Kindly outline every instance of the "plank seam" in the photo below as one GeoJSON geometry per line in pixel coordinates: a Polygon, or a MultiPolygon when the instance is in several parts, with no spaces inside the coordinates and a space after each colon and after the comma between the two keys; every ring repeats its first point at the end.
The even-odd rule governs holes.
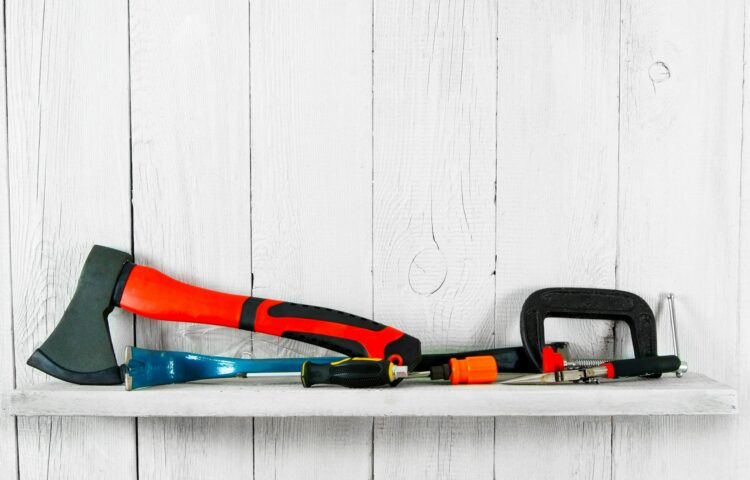
{"type": "MultiPolygon", "coordinates": [[[[617,113],[618,117],[617,140],[617,172],[616,195],[616,213],[615,226],[617,233],[615,241],[615,266],[614,270],[615,282],[615,290],[619,285],[618,271],[620,262],[620,216],[621,212],[620,197],[621,186],[620,171],[621,135],[621,126],[622,122],[621,113],[621,98],[622,74],[621,70],[622,64],[622,0],[620,0],[619,5],[618,46],[618,105],[617,113]]],[[[616,329],[616,324],[613,323],[613,337],[614,345],[617,346],[616,329]]]]}
{"type": "Polygon", "coordinates": [[[6,190],[8,210],[6,219],[8,228],[8,261],[10,278],[8,280],[9,284],[11,317],[10,321],[11,343],[11,349],[13,361],[11,366],[13,374],[13,390],[17,385],[16,381],[15,348],[14,309],[13,300],[13,272],[12,251],[10,214],[11,208],[11,199],[10,190],[11,186],[10,177],[9,129],[8,101],[7,48],[6,10],[7,6],[4,1],[3,6],[4,64],[5,68],[5,93],[6,139],[6,190]]]}
{"type": "Polygon", "coordinates": [[[255,423],[256,417],[251,417],[251,425],[253,442],[252,449],[253,453],[252,460],[252,478],[255,479],[256,477],[256,462],[257,452],[255,446],[256,446],[255,437],[255,423]]]}
{"type": "MultiPolygon", "coordinates": [[[[617,146],[616,173],[617,177],[616,186],[616,199],[615,228],[616,232],[615,241],[614,287],[616,290],[619,286],[620,240],[621,188],[620,164],[621,144],[621,127],[622,123],[621,108],[622,66],[622,25],[623,21],[622,12],[622,0],[618,1],[618,94],[617,98],[618,102],[617,111],[617,146]]],[[[615,426],[614,417],[610,415],[610,480],[614,480],[614,467],[615,457],[614,452],[615,434],[615,426]]],[[[618,343],[617,334],[617,322],[612,322],[613,356],[615,356],[618,343]]]]}
{"type": "MultiPolygon", "coordinates": [[[[741,352],[741,340],[743,332],[742,321],[743,305],[744,307],[742,287],[744,278],[743,274],[745,262],[743,251],[743,234],[745,230],[743,226],[744,212],[743,207],[744,173],[744,146],[745,124],[745,107],[746,53],[747,9],[747,2],[743,2],[743,40],[741,66],[742,70],[741,95],[740,142],[739,175],[739,206],[738,247],[737,303],[736,342],[736,352],[741,352]]],[[[737,389],[738,393],[737,400],[738,409],[742,406],[743,392],[747,374],[738,376],[737,389]]],[[[733,471],[740,475],[742,468],[736,447],[733,457],[734,466],[733,471]]],[[[742,430],[742,416],[747,415],[740,410],[740,417],[737,421],[738,429],[742,430]]]]}
{"type": "MultiPolygon", "coordinates": [[[[252,40],[251,35],[252,25],[251,2],[248,1],[247,15],[248,15],[248,110],[248,168],[249,202],[250,255],[250,296],[254,296],[253,249],[253,210],[252,167],[253,163],[252,146],[252,66],[252,40]]],[[[256,461],[257,455],[256,448],[256,438],[255,417],[251,417],[251,437],[252,441],[251,450],[253,452],[251,464],[251,478],[256,479],[256,461]]],[[[254,356],[254,335],[250,331],[250,353],[252,359],[254,356]]]]}
{"type": "MultiPolygon", "coordinates": [[[[746,57],[747,3],[743,2],[742,58],[741,60],[742,76],[740,96],[741,100],[740,109],[740,128],[739,177],[739,187],[738,212],[739,216],[738,229],[737,293],[736,326],[736,352],[741,352],[741,340],[743,331],[742,322],[743,304],[742,300],[743,268],[744,262],[743,247],[743,221],[744,213],[743,209],[744,147],[745,123],[745,67],[746,57]]],[[[736,385],[738,393],[737,401],[738,407],[742,407],[742,392],[746,375],[740,375],[736,385]]],[[[733,456],[734,469],[738,474],[741,470],[740,463],[736,449],[733,456]]],[[[736,422],[741,427],[741,418],[736,422]]],[[[741,412],[740,415],[746,415],[741,412]]]]}
{"type": "MultiPolygon", "coordinates": [[[[493,218],[494,224],[494,261],[493,266],[494,282],[492,338],[493,338],[493,347],[498,347],[498,341],[496,333],[497,325],[497,284],[498,280],[497,271],[497,260],[498,256],[497,245],[498,240],[497,229],[497,201],[498,167],[499,162],[498,155],[498,136],[499,94],[499,17],[500,10],[499,0],[495,0],[495,50],[494,54],[495,64],[495,107],[494,130],[495,142],[494,146],[495,168],[494,191],[494,200],[493,198],[494,212],[493,218]]],[[[492,479],[496,480],[497,472],[497,456],[495,455],[497,447],[497,417],[493,417],[492,451],[493,455],[492,470],[492,479]]]]}
{"type": "MultiPolygon", "coordinates": [[[[370,117],[371,123],[371,196],[371,266],[370,270],[371,278],[371,318],[375,321],[375,290],[374,267],[374,254],[375,250],[374,233],[374,208],[375,198],[374,194],[375,168],[375,149],[374,112],[375,108],[374,103],[375,92],[374,88],[375,78],[375,61],[374,57],[375,43],[375,0],[371,0],[371,113],[370,117]]],[[[369,476],[371,480],[375,479],[375,417],[371,417],[370,468],[369,476]]]]}
{"type": "MultiPolygon", "coordinates": [[[[249,164],[248,173],[248,179],[250,187],[249,192],[249,217],[250,239],[250,297],[254,296],[254,285],[253,258],[254,252],[253,247],[254,243],[253,228],[253,191],[252,186],[253,170],[252,135],[253,137],[252,118],[252,42],[251,34],[252,26],[252,9],[251,4],[249,1],[247,13],[248,17],[248,125],[248,160],[249,164]]],[[[253,479],[257,477],[256,470],[257,446],[256,437],[256,430],[255,423],[256,417],[251,417],[252,445],[251,449],[253,453],[252,457],[251,466],[252,470],[251,475],[253,479]]],[[[250,351],[251,359],[254,355],[254,335],[250,333],[250,351]]]]}
{"type": "MultiPolygon", "coordinates": [[[[15,341],[13,291],[13,281],[12,242],[10,215],[11,210],[10,179],[9,127],[8,88],[7,36],[7,4],[3,1],[3,44],[4,80],[5,90],[3,93],[5,97],[6,155],[6,190],[7,200],[6,204],[8,208],[5,219],[8,229],[8,256],[9,276],[8,281],[10,312],[10,319],[11,361],[12,383],[11,388],[15,389],[17,385],[15,358],[15,341]]],[[[18,418],[13,416],[14,446],[16,462],[15,469],[15,478],[20,479],[20,455],[18,445],[18,418]]]]}
{"type": "MultiPolygon", "coordinates": [[[[743,160],[744,156],[745,110],[745,73],[746,51],[746,38],[747,18],[746,14],[747,4],[743,1],[743,12],[742,59],[741,64],[742,70],[740,116],[740,127],[741,131],[740,138],[739,165],[739,170],[738,174],[739,182],[738,215],[739,213],[738,232],[737,295],[738,307],[736,311],[736,352],[742,352],[740,342],[742,330],[741,325],[742,304],[741,299],[742,294],[743,264],[743,250],[742,246],[743,220],[743,178],[744,164],[743,160]]],[[[743,376],[740,375],[736,385],[739,393],[741,389],[743,382],[743,376]]],[[[739,395],[738,402],[740,401],[742,395],[739,395]]]]}
{"type": "Polygon", "coordinates": [[[375,30],[375,4],[374,0],[371,3],[371,293],[372,300],[371,311],[371,317],[375,321],[375,307],[374,252],[374,204],[375,200],[374,195],[375,146],[374,135],[374,99],[375,95],[374,86],[375,65],[374,54],[375,46],[374,42],[375,30]]]}
{"type": "MultiPolygon", "coordinates": [[[[133,175],[133,152],[132,129],[132,102],[131,35],[131,27],[130,23],[131,13],[131,2],[128,0],[127,7],[128,65],[128,125],[129,169],[129,202],[130,224],[130,247],[131,255],[135,258],[134,225],[134,218],[133,195],[134,188],[133,175]]],[[[140,479],[139,452],[139,420],[137,416],[134,419],[135,475],[136,480],[140,479]]],[[[133,345],[137,345],[137,319],[135,314],[131,315],[132,321],[132,331],[133,345]]]]}

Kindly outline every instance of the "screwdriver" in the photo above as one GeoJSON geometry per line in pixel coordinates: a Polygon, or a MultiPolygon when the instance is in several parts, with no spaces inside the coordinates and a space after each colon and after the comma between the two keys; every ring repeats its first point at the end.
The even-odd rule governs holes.
{"type": "MultiPolygon", "coordinates": [[[[372,358],[349,358],[332,363],[320,364],[307,361],[303,365],[301,375],[303,386],[308,387],[320,384],[332,384],[352,388],[364,388],[398,384],[402,379],[429,378],[436,381],[449,380],[452,385],[465,384],[486,384],[498,381],[498,371],[496,359],[492,356],[477,356],[461,359],[451,358],[448,363],[431,367],[429,371],[413,372],[409,373],[407,367],[395,365],[387,360],[372,358]]],[[[569,370],[558,369],[544,373],[525,375],[500,382],[506,384],[586,383],[596,381],[600,378],[616,378],[646,376],[670,372],[684,372],[687,365],[675,356],[669,355],[643,358],[618,360],[603,363],[599,366],[569,370]]]]}
{"type": "Polygon", "coordinates": [[[492,356],[478,356],[461,359],[451,358],[447,364],[432,366],[429,371],[408,373],[407,367],[396,365],[387,360],[372,358],[349,358],[331,363],[320,364],[308,361],[303,364],[301,374],[303,386],[308,387],[321,384],[332,384],[352,388],[363,388],[397,384],[401,379],[428,378],[435,380],[450,380],[451,384],[467,384],[490,383],[497,381],[498,369],[496,359],[492,356]]]}

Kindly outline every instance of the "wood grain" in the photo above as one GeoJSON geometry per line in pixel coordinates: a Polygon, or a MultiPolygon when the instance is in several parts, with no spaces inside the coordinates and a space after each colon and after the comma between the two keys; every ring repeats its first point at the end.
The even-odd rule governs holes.
{"type": "MultiPolygon", "coordinates": [[[[120,387],[83,386],[57,383],[42,384],[19,388],[2,399],[2,411],[17,415],[65,415],[164,417],[334,417],[338,416],[419,417],[556,416],[584,417],[610,415],[731,415],[737,412],[737,390],[698,374],[689,373],[680,380],[672,376],[658,381],[623,381],[603,383],[599,385],[558,385],[554,387],[507,385],[468,385],[448,388],[438,383],[425,380],[409,380],[397,388],[353,389],[326,387],[303,390],[296,379],[255,379],[251,382],[241,379],[164,386],[128,392],[120,387]]],[[[402,437],[423,436],[423,430],[438,423],[437,419],[416,420],[405,418],[402,437]]],[[[464,433],[450,427],[451,420],[434,428],[448,438],[453,434],[457,440],[453,446],[457,449],[466,448],[459,440],[464,433]]],[[[480,429],[486,429],[487,422],[470,419],[469,423],[480,429]]],[[[381,454],[388,449],[375,443],[381,454]]],[[[453,465],[452,475],[458,474],[457,465],[453,465]]],[[[383,428],[385,422],[379,422],[376,428],[383,428]]]]}
{"type": "MultiPolygon", "coordinates": [[[[742,89],[743,5],[738,2],[709,2],[705,1],[648,3],[625,1],[622,9],[620,157],[620,195],[618,287],[641,294],[651,305],[657,305],[668,290],[676,293],[681,353],[693,370],[733,384],[739,375],[735,340],[737,332],[740,169],[742,89]]],[[[624,421],[615,420],[613,440],[613,478],[732,478],[733,440],[737,434],[732,420],[667,418],[624,421]]],[[[658,309],[659,339],[670,339],[665,309],[658,309]]],[[[661,352],[671,352],[671,343],[662,341],[661,352]]]]}
{"type": "MultiPolygon", "coordinates": [[[[253,237],[254,295],[334,308],[367,317],[372,316],[372,220],[371,176],[372,172],[371,85],[371,6],[368,2],[332,1],[280,1],[264,0],[251,3],[251,70],[253,237]]],[[[351,479],[371,477],[372,420],[368,418],[336,420],[278,418],[256,419],[255,454],[255,478],[333,478],[343,475],[351,479]],[[331,448],[346,445],[346,453],[338,455],[331,448]]],[[[256,355],[320,354],[325,351],[296,342],[255,335],[253,346],[256,355]]]]}
{"type": "Polygon", "coordinates": [[[492,478],[493,464],[492,455],[487,455],[487,451],[491,452],[494,427],[493,418],[433,417],[422,418],[406,417],[395,419],[386,417],[375,419],[374,470],[374,478],[472,479],[477,478],[492,478]],[[394,447],[395,428],[400,428],[398,441],[394,447]],[[482,444],[486,439],[490,440],[486,446],[482,444]],[[404,460],[395,460],[402,456],[404,460]]]}
{"type": "MultiPolygon", "coordinates": [[[[0,131],[0,379],[3,412],[18,413],[18,440],[14,419],[0,415],[0,478],[47,478],[321,478],[743,478],[750,467],[749,363],[742,350],[749,341],[750,173],[743,138],[743,52],[749,52],[748,11],[740,1],[533,0],[304,2],[300,0],[241,2],[10,0],[5,7],[7,132],[0,131]],[[52,330],[71,295],[84,257],[93,242],[121,248],[179,278],[214,288],[332,306],[402,327],[423,339],[427,351],[518,343],[518,316],[522,300],[534,289],[555,285],[616,286],[643,295],[658,312],[661,351],[671,352],[662,294],[675,291],[682,351],[693,371],[681,380],[557,390],[535,388],[470,390],[415,384],[364,392],[251,384],[187,385],[132,392],[60,384],[25,366],[25,360],[52,330]],[[733,411],[737,401],[731,388],[707,382],[696,370],[739,388],[742,409],[737,417],[652,416],[667,413],[701,414],[733,411]],[[182,418],[186,416],[325,414],[321,419],[182,418]],[[131,240],[128,84],[131,90],[134,245],[131,240]],[[463,415],[592,415],[597,416],[472,418],[463,415]],[[539,462],[539,444],[557,446],[539,462]],[[342,460],[331,453],[344,447],[350,452],[342,460]],[[137,444],[133,415],[140,415],[137,444]]],[[[139,345],[239,356],[319,354],[322,350],[221,328],[138,320],[139,345]]],[[[574,356],[628,354],[627,339],[609,323],[548,321],[548,337],[574,340],[574,356]]],[[[118,357],[132,340],[132,319],[118,312],[111,317],[118,357]]]]}
{"type": "Polygon", "coordinates": [[[536,480],[577,479],[581,478],[600,479],[610,479],[611,450],[609,441],[611,428],[611,419],[606,417],[573,418],[566,422],[560,419],[551,419],[538,422],[530,418],[498,418],[496,422],[495,451],[496,449],[495,466],[498,478],[532,478],[536,480]],[[521,452],[518,445],[519,440],[528,445],[534,445],[536,450],[535,454],[521,452]],[[540,460],[540,453],[544,460],[540,460]]]}
{"type": "MultiPolygon", "coordinates": [[[[0,392],[6,394],[15,388],[15,372],[13,328],[12,287],[9,189],[10,185],[7,142],[7,122],[0,122],[0,353],[0,392]]],[[[0,415],[0,477],[10,479],[18,479],[16,419],[5,415],[0,415]]],[[[0,28],[0,49],[3,53],[0,68],[0,112],[6,112],[6,93],[5,46],[5,23],[0,28]]],[[[3,0],[2,4],[4,12],[5,3],[3,0]]]]}
{"type": "MultiPolygon", "coordinates": [[[[182,280],[223,291],[249,293],[251,289],[251,258],[249,124],[248,3],[236,1],[218,3],[173,1],[161,2],[134,1],[130,3],[132,103],[134,249],[137,261],[153,265],[182,280]]],[[[253,427],[251,419],[144,419],[139,421],[139,478],[166,478],[178,475],[182,478],[206,478],[217,474],[229,479],[251,476],[253,461],[252,445],[253,427]]],[[[250,336],[245,332],[139,319],[136,336],[140,346],[229,355],[250,351],[250,336]]]]}
{"type": "Polygon", "coordinates": [[[291,479],[368,478],[372,477],[370,460],[372,455],[370,438],[372,419],[366,418],[328,417],[306,417],[302,418],[267,419],[256,419],[256,450],[255,479],[270,478],[291,479]]]}
{"type": "MultiPolygon", "coordinates": [[[[374,22],[374,220],[374,276],[375,320],[399,327],[420,338],[424,351],[454,351],[492,346],[494,325],[495,225],[494,187],[495,175],[496,2],[492,1],[467,1],[444,3],[426,0],[407,2],[375,1],[374,22]]],[[[475,419],[415,419],[385,418],[376,422],[374,460],[376,478],[492,478],[493,422],[475,419]]]]}
{"type": "MultiPolygon", "coordinates": [[[[10,194],[10,246],[12,253],[13,317],[14,321],[16,376],[19,387],[46,380],[45,375],[25,365],[26,359],[54,328],[72,295],[83,260],[94,242],[128,250],[130,233],[129,191],[127,6],[121,2],[107,1],[73,4],[69,2],[12,2],[6,4],[7,97],[10,194]]],[[[40,417],[18,420],[19,467],[23,478],[136,478],[136,462],[134,421],[130,419],[40,417]],[[86,469],[81,469],[81,459],[86,458],[86,469]]],[[[127,316],[113,315],[110,319],[113,340],[118,350],[132,340],[132,323],[127,316]]]]}
{"type": "MultiPolygon", "coordinates": [[[[219,420],[212,418],[139,419],[139,444],[148,448],[139,448],[140,478],[227,479],[252,478],[253,453],[252,448],[252,424],[251,419],[232,418],[219,420]]],[[[201,396],[201,392],[195,392],[195,396],[201,396]]]]}
{"type": "MultiPolygon", "coordinates": [[[[520,345],[519,316],[523,300],[536,289],[554,286],[614,287],[617,223],[617,156],[618,6],[616,2],[560,1],[501,1],[499,7],[497,163],[497,345],[520,345]]],[[[552,478],[558,471],[549,468],[550,463],[530,461],[528,452],[538,450],[541,439],[559,435],[554,455],[563,470],[560,477],[608,478],[610,428],[608,419],[529,419],[523,423],[498,417],[495,435],[495,474],[500,478],[552,478]],[[597,452],[597,461],[565,462],[565,458],[577,458],[581,452],[597,452]]],[[[612,324],[598,321],[558,322],[546,331],[546,339],[570,341],[573,358],[601,358],[612,354],[612,324]]]]}

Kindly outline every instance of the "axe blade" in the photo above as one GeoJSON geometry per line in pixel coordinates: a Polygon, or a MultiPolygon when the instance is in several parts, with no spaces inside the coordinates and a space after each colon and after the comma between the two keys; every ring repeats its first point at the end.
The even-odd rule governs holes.
{"type": "Polygon", "coordinates": [[[113,295],[121,272],[125,264],[133,261],[130,254],[95,244],[85,262],[73,297],[58,324],[43,345],[34,352],[28,360],[27,364],[59,379],[77,384],[94,385],[114,385],[123,383],[123,375],[117,363],[111,339],[107,317],[114,307],[113,295]]]}

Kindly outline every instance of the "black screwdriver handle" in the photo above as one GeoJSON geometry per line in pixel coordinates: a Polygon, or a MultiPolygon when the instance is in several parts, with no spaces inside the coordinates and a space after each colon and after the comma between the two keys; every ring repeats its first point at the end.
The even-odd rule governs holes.
{"type": "Polygon", "coordinates": [[[394,381],[393,374],[393,363],[387,360],[367,358],[347,358],[339,361],[327,364],[319,364],[308,361],[303,364],[301,375],[303,386],[308,387],[320,384],[332,384],[352,388],[362,388],[382,386],[390,384],[394,381]]]}
{"type": "Polygon", "coordinates": [[[604,366],[611,365],[609,378],[630,377],[653,375],[659,375],[663,373],[675,372],[681,367],[681,361],[677,356],[671,355],[666,356],[656,356],[612,361],[604,364],[604,366]]]}

